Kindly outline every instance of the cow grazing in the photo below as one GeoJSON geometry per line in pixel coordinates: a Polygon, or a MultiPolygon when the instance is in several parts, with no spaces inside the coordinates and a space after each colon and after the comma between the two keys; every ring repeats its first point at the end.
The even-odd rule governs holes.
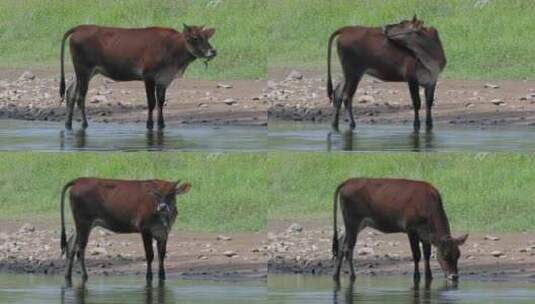
{"type": "Polygon", "coordinates": [[[386,233],[395,233],[402,232],[408,234],[414,262],[414,277],[417,281],[420,277],[418,265],[421,257],[419,243],[422,244],[425,261],[425,275],[428,280],[432,279],[431,269],[429,264],[431,253],[431,244],[437,247],[437,259],[446,277],[452,280],[457,280],[458,276],[457,262],[460,256],[459,246],[465,242],[468,235],[457,238],[451,237],[449,223],[443,207],[441,197],[437,189],[425,182],[400,179],[353,178],[347,180],[338,186],[334,194],[334,218],[333,255],[336,259],[336,267],[333,278],[338,281],[343,258],[345,257],[350,267],[351,279],[355,279],[355,271],[353,265],[353,255],[358,233],[366,227],[370,227],[386,233]],[[338,197],[340,201],[340,205],[345,227],[344,237],[338,238],[337,223],[337,213],[338,197]],[[342,239],[344,244],[339,244],[342,239]]]}
{"type": "Polygon", "coordinates": [[[88,277],[85,265],[85,251],[91,229],[97,225],[117,233],[141,233],[144,245],[147,263],[146,279],[152,281],[152,271],[151,266],[154,255],[152,241],[156,239],[159,258],[159,280],[165,280],[164,260],[166,253],[166,246],[168,234],[177,216],[176,196],[187,193],[191,187],[190,183],[171,182],[160,180],[135,181],[92,178],[78,178],[66,184],[61,192],[61,248],[67,259],[65,278],[67,282],[71,282],[73,261],[76,253],[82,269],[82,278],[85,283],[88,277]],[[65,193],[69,189],[70,201],[76,232],[67,243],[64,216],[64,205],[65,193]]]}
{"type": "Polygon", "coordinates": [[[338,129],[339,112],[343,103],[349,115],[351,129],[355,128],[356,124],[352,112],[352,101],[358,85],[364,74],[368,74],[384,81],[407,82],[409,87],[414,110],[414,130],[419,132],[420,126],[419,112],[421,104],[419,90],[420,85],[425,88],[426,110],[426,130],[432,130],[433,122],[431,112],[438,75],[446,65],[446,58],[436,29],[432,27],[427,28],[423,26],[423,21],[418,20],[415,15],[411,21],[406,20],[396,24],[388,25],[382,28],[375,27],[349,26],[338,29],[328,39],[327,74],[327,94],[335,109],[332,125],[334,129],[338,129]],[[331,50],[332,42],[337,37],[337,51],[345,79],[333,90],[331,75],[331,50]]]}
{"type": "Polygon", "coordinates": [[[70,36],[69,45],[76,79],[67,90],[67,115],[65,127],[71,130],[74,105],[75,101],[82,114],[82,128],[88,127],[85,111],[85,99],[88,89],[89,82],[94,75],[101,74],[117,81],[128,81],[139,80],[144,81],[145,85],[148,107],[148,116],[146,124],[148,129],[153,129],[153,110],[158,102],[158,128],[164,128],[163,108],[165,101],[166,90],[175,77],[183,74],[188,65],[198,58],[208,61],[216,57],[216,51],[208,41],[215,33],[215,29],[185,25],[182,33],[169,28],[154,27],[129,29],[91,25],[80,25],[69,30],[64,34],[61,44],[61,68],[60,95],[63,101],[65,94],[64,59],[64,47],[66,39],[70,36]]]}

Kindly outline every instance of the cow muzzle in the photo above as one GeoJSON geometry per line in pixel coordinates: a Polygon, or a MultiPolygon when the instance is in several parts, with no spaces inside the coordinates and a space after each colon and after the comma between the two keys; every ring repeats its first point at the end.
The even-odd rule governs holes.
{"type": "Polygon", "coordinates": [[[217,56],[217,51],[214,49],[210,49],[204,52],[204,58],[208,60],[210,60],[217,56]]]}

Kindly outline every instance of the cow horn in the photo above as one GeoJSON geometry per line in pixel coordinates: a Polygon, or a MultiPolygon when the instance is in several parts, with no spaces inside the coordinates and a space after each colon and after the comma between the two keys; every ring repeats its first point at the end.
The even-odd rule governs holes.
{"type": "Polygon", "coordinates": [[[173,183],[173,188],[177,188],[175,187],[180,184],[181,180],[179,178],[177,181],[173,183]]]}
{"type": "Polygon", "coordinates": [[[417,20],[417,16],[415,13],[413,16],[412,22],[416,22],[418,19],[417,20]]]}
{"type": "Polygon", "coordinates": [[[184,31],[189,31],[190,28],[187,24],[183,23],[183,27],[184,31]]]}

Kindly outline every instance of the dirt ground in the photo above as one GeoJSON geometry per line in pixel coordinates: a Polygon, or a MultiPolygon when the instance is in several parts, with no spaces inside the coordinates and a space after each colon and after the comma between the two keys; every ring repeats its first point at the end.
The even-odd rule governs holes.
{"type": "MultiPolygon", "coordinates": [[[[196,233],[173,231],[168,241],[166,264],[167,277],[171,278],[240,280],[245,279],[264,279],[267,271],[267,254],[259,250],[265,243],[265,233],[234,233],[221,235],[216,233],[196,233]]],[[[2,220],[0,224],[0,272],[46,274],[63,274],[65,261],[60,255],[59,225],[51,221],[42,220],[30,223],[22,221],[10,221],[2,220]]],[[[86,263],[90,277],[96,275],[144,275],[146,267],[144,251],[141,236],[137,234],[115,234],[96,227],[91,234],[86,253],[86,263]]],[[[157,256],[153,263],[153,271],[157,270],[157,256]]],[[[79,276],[79,266],[77,262],[74,271],[79,276]]]]}
{"type": "MultiPolygon", "coordinates": [[[[490,235],[483,233],[470,233],[467,243],[461,248],[461,256],[459,264],[460,277],[478,280],[490,280],[494,281],[517,280],[535,281],[535,233],[499,233],[490,235]]],[[[305,220],[301,221],[271,221],[267,237],[269,244],[267,248],[269,253],[268,272],[278,273],[332,274],[333,268],[333,262],[331,253],[332,239],[332,223],[328,220],[305,220]]],[[[359,234],[355,251],[355,265],[358,275],[412,275],[413,269],[412,255],[407,236],[403,234],[384,234],[372,229],[367,228],[359,234]]],[[[433,273],[435,278],[442,278],[443,274],[435,257],[434,247],[431,264],[433,273]]],[[[344,262],[343,271],[348,276],[348,265],[344,262]]],[[[423,260],[420,265],[420,270],[423,271],[423,260]]],[[[463,233],[459,230],[454,236],[463,233]]]]}
{"type": "MultiPolygon", "coordinates": [[[[300,221],[271,221],[267,232],[218,234],[210,233],[172,232],[168,243],[167,272],[169,278],[236,280],[265,279],[269,273],[298,273],[331,275],[333,268],[331,253],[332,224],[327,220],[304,220],[300,221]]],[[[496,234],[470,233],[469,239],[463,247],[459,266],[461,278],[498,281],[512,280],[535,281],[535,233],[500,233],[496,234]]],[[[0,272],[47,274],[63,274],[65,261],[60,257],[59,226],[49,221],[40,220],[31,222],[1,220],[0,225],[0,272]]],[[[119,235],[97,228],[91,234],[86,255],[89,276],[128,275],[144,275],[146,264],[140,235],[119,235]]],[[[366,228],[359,236],[355,257],[358,275],[412,275],[413,264],[409,244],[405,234],[384,234],[366,228]]],[[[434,256],[432,262],[434,277],[438,279],[442,278],[442,273],[434,256]]],[[[78,263],[74,271],[79,275],[78,263]]],[[[152,268],[157,269],[157,258],[152,268]]],[[[347,264],[344,263],[344,270],[347,275],[347,264]]]]}
{"type": "MultiPolygon", "coordinates": [[[[208,81],[204,80],[176,79],[168,91],[165,113],[167,123],[180,124],[245,125],[266,125],[268,120],[281,120],[327,122],[331,120],[333,111],[325,92],[325,76],[323,72],[313,71],[298,71],[286,69],[274,69],[269,73],[267,81],[257,80],[208,81]]],[[[433,112],[436,124],[468,125],[481,127],[500,125],[535,126],[535,81],[473,81],[441,79],[438,84],[433,112]]],[[[65,114],[65,104],[60,104],[58,90],[59,72],[54,69],[33,70],[28,73],[18,69],[0,69],[0,118],[63,121],[65,114]]],[[[114,82],[98,75],[91,81],[86,108],[91,122],[123,122],[146,123],[146,103],[144,87],[141,82],[114,82]]],[[[412,123],[413,113],[407,85],[403,83],[384,83],[365,76],[358,89],[354,101],[354,114],[358,124],[389,124],[412,123]]],[[[67,73],[67,79],[72,79],[72,73],[67,73]]],[[[348,121],[346,112],[341,119],[348,121]]],[[[423,120],[425,113],[422,107],[421,116],[423,120]]],[[[76,110],[75,118],[79,117],[76,110]]]]}

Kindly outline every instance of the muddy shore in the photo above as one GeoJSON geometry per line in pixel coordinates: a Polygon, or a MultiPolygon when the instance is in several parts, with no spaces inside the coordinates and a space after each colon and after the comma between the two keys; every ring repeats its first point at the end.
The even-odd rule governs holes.
{"type": "MultiPolygon", "coordinates": [[[[459,263],[460,277],[478,280],[498,281],[518,280],[535,282],[535,233],[499,233],[490,235],[483,233],[470,233],[468,241],[461,249],[462,254],[459,263]]],[[[333,263],[331,252],[332,240],[332,225],[326,220],[319,221],[299,221],[295,222],[275,221],[271,223],[267,237],[269,244],[267,248],[269,254],[268,273],[294,273],[332,275],[333,263]]],[[[383,276],[388,275],[403,275],[412,276],[413,267],[412,256],[407,236],[403,234],[384,234],[368,228],[360,232],[354,256],[357,275],[383,276]]],[[[443,275],[435,258],[435,248],[431,263],[434,278],[441,279],[443,275]]],[[[347,265],[344,261],[343,272],[347,276],[349,270],[347,265]]],[[[420,266],[422,271],[423,260],[420,266]]]]}
{"type": "MultiPolygon", "coordinates": [[[[174,231],[170,234],[167,248],[166,269],[168,278],[231,280],[252,279],[264,279],[266,275],[267,255],[259,249],[265,244],[265,233],[234,233],[221,235],[216,233],[197,233],[174,231]]],[[[0,272],[11,273],[26,273],[50,275],[63,275],[65,260],[60,256],[59,227],[52,227],[50,223],[45,222],[34,224],[18,221],[3,221],[1,225],[0,240],[0,272]]],[[[144,275],[146,267],[144,251],[140,235],[134,234],[115,234],[99,228],[92,230],[86,252],[86,260],[89,276],[144,275]]],[[[77,262],[74,269],[75,277],[80,275],[79,266],[77,262]]],[[[157,266],[157,257],[153,263],[153,271],[157,266]]]]}
{"type": "MultiPolygon", "coordinates": [[[[267,125],[269,120],[328,122],[332,119],[333,110],[326,96],[324,73],[316,71],[302,71],[286,69],[273,69],[266,80],[244,80],[214,81],[183,79],[176,79],[169,89],[164,113],[167,121],[176,124],[250,125],[267,125]]],[[[438,83],[433,113],[436,124],[466,125],[479,127],[504,125],[535,126],[535,80],[477,81],[442,79],[438,83]]],[[[47,69],[26,71],[18,69],[0,69],[0,118],[35,120],[64,121],[66,104],[60,102],[58,90],[59,76],[55,69],[47,69]]],[[[141,82],[115,82],[97,75],[91,82],[87,98],[86,109],[90,122],[146,123],[146,104],[144,87],[141,82]]],[[[412,124],[413,112],[408,90],[405,83],[385,83],[366,76],[361,82],[354,99],[354,114],[358,124],[412,124]]],[[[67,80],[72,81],[73,73],[67,73],[67,80]]],[[[340,121],[347,121],[345,110],[340,121]]],[[[79,120],[79,114],[75,110],[75,120],[79,120]]],[[[426,114],[422,105],[421,118],[426,114]]]]}

